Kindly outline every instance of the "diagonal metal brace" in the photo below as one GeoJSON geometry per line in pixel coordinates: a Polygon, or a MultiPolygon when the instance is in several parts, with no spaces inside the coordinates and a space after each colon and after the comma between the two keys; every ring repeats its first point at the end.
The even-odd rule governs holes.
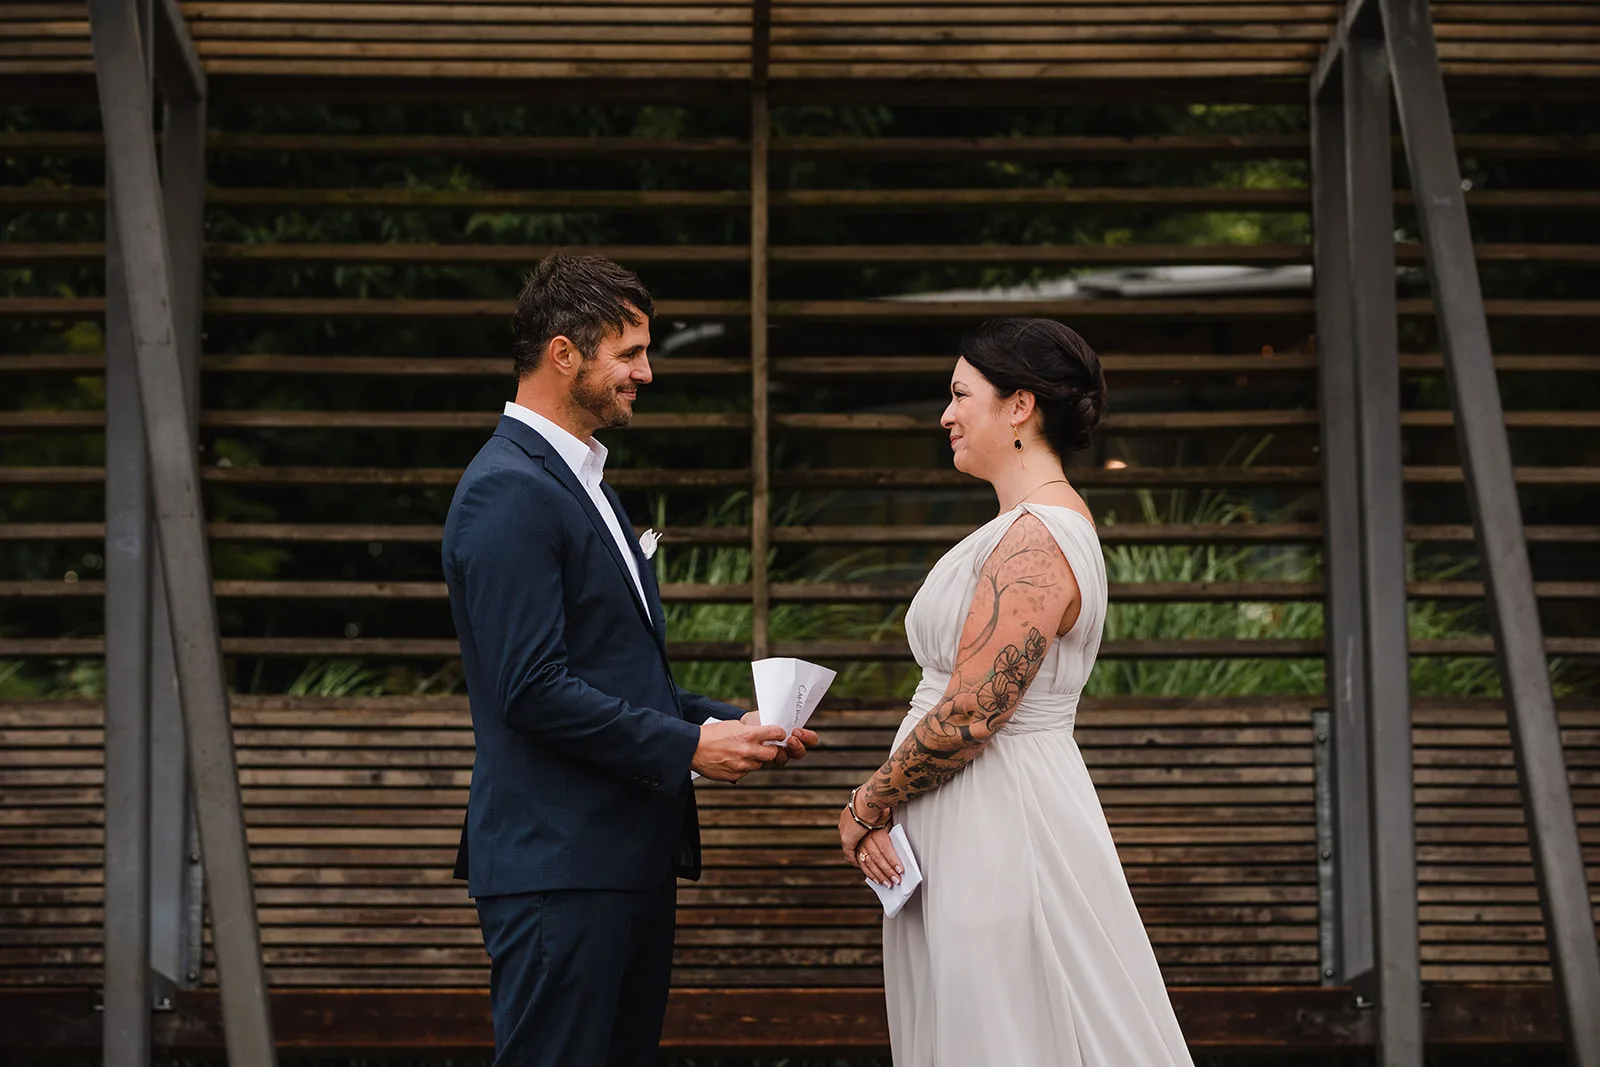
{"type": "Polygon", "coordinates": [[[133,0],[88,0],[108,168],[108,190],[123,258],[124,284],[132,328],[157,531],[207,880],[228,1058],[236,1067],[272,1067],[275,1061],[273,1039],[206,540],[201,513],[195,441],[189,426],[174,323],[172,283],[152,127],[152,98],[145,76],[133,0]]]}
{"type": "Polygon", "coordinates": [[[1322,96],[1333,73],[1342,63],[1353,35],[1357,35],[1364,30],[1376,29],[1379,16],[1377,5],[1371,0],[1348,0],[1313,71],[1311,82],[1311,96],[1314,101],[1322,96]]]}
{"type": "Polygon", "coordinates": [[[153,0],[153,70],[160,88],[169,101],[187,103],[203,100],[205,96],[205,75],[199,58],[176,0],[153,0]]]}
{"type": "Polygon", "coordinates": [[[1544,641],[1488,329],[1428,0],[1380,0],[1388,59],[1434,299],[1469,503],[1482,560],[1497,660],[1507,702],[1509,723],[1569,1057],[1574,1067],[1600,1067],[1600,958],[1583,857],[1545,654],[1544,641]]]}

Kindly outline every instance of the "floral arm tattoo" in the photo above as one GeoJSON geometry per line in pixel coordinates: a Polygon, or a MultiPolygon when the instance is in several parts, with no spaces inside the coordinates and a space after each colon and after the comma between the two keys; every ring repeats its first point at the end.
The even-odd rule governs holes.
{"type": "Polygon", "coordinates": [[[984,565],[964,629],[954,671],[943,699],[920,720],[905,740],[858,792],[861,815],[877,824],[899,803],[943,785],[968,765],[1008,720],[1038,671],[1054,634],[1079,595],[1077,583],[1053,536],[1037,517],[1026,513],[1016,521],[984,565]]]}

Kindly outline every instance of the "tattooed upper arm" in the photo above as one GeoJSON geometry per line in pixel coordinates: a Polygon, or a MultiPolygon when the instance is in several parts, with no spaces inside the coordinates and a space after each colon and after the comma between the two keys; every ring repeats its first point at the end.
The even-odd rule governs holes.
{"type": "Polygon", "coordinates": [[[1010,717],[1037,673],[1053,637],[1078,606],[1078,584],[1054,537],[1038,517],[1025,513],[1016,520],[981,569],[974,596],[961,636],[955,667],[943,699],[924,718],[863,789],[865,806],[884,813],[904,800],[942,785],[968,764],[1010,717]]]}

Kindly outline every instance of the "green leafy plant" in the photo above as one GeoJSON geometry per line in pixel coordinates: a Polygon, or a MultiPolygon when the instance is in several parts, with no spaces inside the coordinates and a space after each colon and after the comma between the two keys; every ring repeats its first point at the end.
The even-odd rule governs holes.
{"type": "MultiPolygon", "coordinates": [[[[1325,691],[1323,660],[1206,658],[1177,660],[1101,660],[1084,690],[1090,695],[1196,696],[1313,694],[1325,691]]],[[[1321,600],[1120,603],[1111,599],[1104,640],[1315,639],[1324,636],[1321,600]]],[[[1106,550],[1107,576],[1110,583],[1173,583],[1316,582],[1321,575],[1320,552],[1314,546],[1210,545],[1120,545],[1106,550]]],[[[1494,696],[1500,692],[1498,672],[1492,658],[1470,656],[1416,656],[1411,660],[1411,689],[1415,696],[1494,696]]],[[[1163,508],[1152,491],[1139,493],[1140,522],[1151,525],[1199,524],[1225,526],[1260,521],[1251,505],[1221,493],[1170,492],[1163,508]]],[[[1411,601],[1407,612],[1412,639],[1479,637],[1485,632],[1474,605],[1451,606],[1435,601],[1411,601]]],[[[1462,574],[1471,564],[1413,554],[1410,564],[1413,579],[1442,582],[1462,574]]],[[[1566,663],[1553,659],[1550,666],[1559,693],[1566,663]]],[[[1115,514],[1103,518],[1104,527],[1116,526],[1115,514]]]]}
{"type": "MultiPolygon", "coordinates": [[[[871,605],[778,603],[771,607],[768,631],[773,642],[820,640],[878,640],[900,634],[903,608],[871,605]]],[[[655,559],[658,581],[669,582],[739,585],[751,581],[751,551],[742,545],[690,546],[680,549],[665,540],[655,559]]],[[[669,605],[666,609],[667,631],[674,642],[750,642],[753,611],[748,603],[694,603],[669,605]]],[[[753,696],[753,683],[747,662],[691,661],[676,665],[679,684],[726,700],[753,696]]],[[[773,581],[856,582],[879,576],[882,568],[853,555],[819,569],[790,575],[775,570],[769,576],[773,581]]],[[[887,683],[883,667],[873,663],[848,663],[838,666],[839,673],[829,692],[836,696],[882,696],[887,683]]],[[[741,525],[748,517],[748,496],[740,491],[711,507],[704,522],[710,526],[741,525]]],[[[805,520],[799,501],[788,499],[774,509],[775,525],[797,524],[805,520]]],[[[665,527],[666,500],[656,499],[654,522],[665,527]]]]}
{"type": "Polygon", "coordinates": [[[354,659],[312,660],[289,686],[288,694],[294,696],[340,697],[348,696],[376,696],[386,693],[383,674],[364,665],[362,661],[354,659]]]}
{"type": "Polygon", "coordinates": [[[36,687],[27,675],[25,662],[18,660],[0,661],[0,699],[15,699],[35,695],[36,687]]]}

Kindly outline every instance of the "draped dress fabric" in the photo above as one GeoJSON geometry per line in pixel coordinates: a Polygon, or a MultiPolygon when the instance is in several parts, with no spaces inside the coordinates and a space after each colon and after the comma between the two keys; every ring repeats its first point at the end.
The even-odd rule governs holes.
{"type": "Polygon", "coordinates": [[[1072,630],[1052,642],[1037,675],[1008,721],[974,761],[943,786],[909,801],[897,811],[926,881],[896,918],[884,921],[884,962],[894,1067],[1162,1067],[1192,1063],[1073,731],[1078,701],[1099,649],[1108,601],[1104,561],[1092,522],[1070,508],[1024,504],[976,530],[935,564],[905,617],[911,649],[924,675],[894,745],[944,696],[982,566],[1024,511],[1042,520],[1059,545],[1081,588],[1082,611],[1072,630]]]}

